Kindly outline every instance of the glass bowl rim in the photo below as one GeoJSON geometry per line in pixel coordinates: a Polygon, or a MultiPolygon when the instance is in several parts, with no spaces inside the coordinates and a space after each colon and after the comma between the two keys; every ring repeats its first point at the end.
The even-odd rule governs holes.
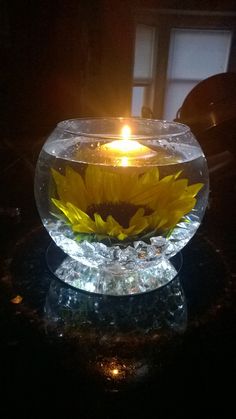
{"type": "Polygon", "coordinates": [[[71,128],[66,127],[66,123],[67,124],[78,121],[78,122],[94,122],[94,123],[103,121],[106,122],[119,121],[124,123],[124,125],[132,122],[152,124],[168,124],[168,127],[178,127],[180,131],[172,133],[168,132],[160,134],[159,133],[147,134],[131,134],[130,139],[134,140],[137,139],[147,140],[167,138],[172,138],[182,136],[188,133],[192,133],[193,137],[195,136],[191,131],[190,127],[185,124],[175,121],[171,121],[163,119],[152,119],[137,117],[107,117],[85,117],[71,118],[63,120],[57,123],[57,128],[63,130],[63,132],[74,135],[80,137],[85,137],[89,139],[102,139],[109,140],[121,138],[121,136],[117,134],[103,134],[98,132],[90,133],[71,128]]]}

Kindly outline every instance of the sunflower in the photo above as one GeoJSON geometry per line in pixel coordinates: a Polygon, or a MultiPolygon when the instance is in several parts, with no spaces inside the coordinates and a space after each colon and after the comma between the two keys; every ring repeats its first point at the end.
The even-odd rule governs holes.
{"type": "Polygon", "coordinates": [[[52,174],[56,187],[58,199],[52,198],[52,202],[63,214],[74,233],[76,233],[79,240],[86,236],[93,240],[97,237],[106,237],[120,241],[146,235],[153,232],[158,232],[166,234],[175,227],[178,222],[195,207],[197,194],[202,187],[203,183],[197,183],[189,186],[186,178],[179,179],[181,172],[166,176],[160,179],[158,167],[152,168],[141,174],[133,170],[118,170],[89,165],[86,169],[83,176],[69,166],[66,167],[64,176],[52,168],[52,174]]]}

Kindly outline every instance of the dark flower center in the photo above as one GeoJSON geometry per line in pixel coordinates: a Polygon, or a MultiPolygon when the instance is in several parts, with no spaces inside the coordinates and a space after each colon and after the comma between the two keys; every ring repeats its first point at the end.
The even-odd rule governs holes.
{"type": "MultiPolygon", "coordinates": [[[[109,203],[94,204],[89,206],[86,212],[94,220],[94,213],[98,213],[102,218],[105,221],[108,216],[110,215],[121,225],[125,228],[129,227],[129,221],[134,215],[140,207],[133,204],[124,202],[115,203],[109,203]]],[[[153,211],[147,207],[142,207],[145,211],[145,215],[150,215],[153,211]]]]}

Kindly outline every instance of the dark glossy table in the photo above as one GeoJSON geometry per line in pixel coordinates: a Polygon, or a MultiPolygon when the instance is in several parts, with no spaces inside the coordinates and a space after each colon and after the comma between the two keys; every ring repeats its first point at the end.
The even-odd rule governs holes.
{"type": "Polygon", "coordinates": [[[168,417],[189,416],[196,412],[203,417],[211,418],[221,411],[225,418],[234,415],[235,342],[235,226],[235,172],[234,165],[212,175],[210,204],[201,227],[196,235],[183,251],[183,265],[178,277],[165,287],[147,294],[131,297],[103,297],[81,292],[65,285],[50,274],[45,259],[45,253],[50,241],[48,235],[41,225],[34,203],[33,192],[33,170],[37,153],[25,140],[23,151],[7,139],[2,146],[1,180],[4,191],[1,218],[1,254],[2,268],[0,284],[1,372],[1,409],[5,418],[17,413],[27,417],[38,417],[49,413],[58,414],[72,413],[81,418],[156,417],[168,417]]]}

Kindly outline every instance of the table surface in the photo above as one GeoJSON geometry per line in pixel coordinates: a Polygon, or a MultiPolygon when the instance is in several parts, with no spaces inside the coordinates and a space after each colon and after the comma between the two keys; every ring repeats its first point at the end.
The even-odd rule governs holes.
{"type": "Polygon", "coordinates": [[[21,147],[12,141],[5,139],[1,146],[1,190],[3,190],[0,217],[2,222],[1,231],[0,327],[1,333],[1,396],[0,410],[8,417],[15,412],[36,417],[43,413],[75,413],[81,418],[145,417],[175,417],[189,415],[195,412],[211,418],[222,409],[227,417],[233,416],[234,408],[235,346],[235,235],[236,231],[235,202],[235,181],[236,169],[234,163],[214,173],[211,177],[211,190],[209,204],[202,225],[195,236],[183,251],[183,266],[177,278],[166,287],[141,296],[119,298],[96,296],[77,291],[52,278],[45,262],[45,252],[50,242],[48,235],[41,225],[34,202],[33,191],[34,167],[43,139],[39,139],[32,144],[26,139],[21,147]]]}

